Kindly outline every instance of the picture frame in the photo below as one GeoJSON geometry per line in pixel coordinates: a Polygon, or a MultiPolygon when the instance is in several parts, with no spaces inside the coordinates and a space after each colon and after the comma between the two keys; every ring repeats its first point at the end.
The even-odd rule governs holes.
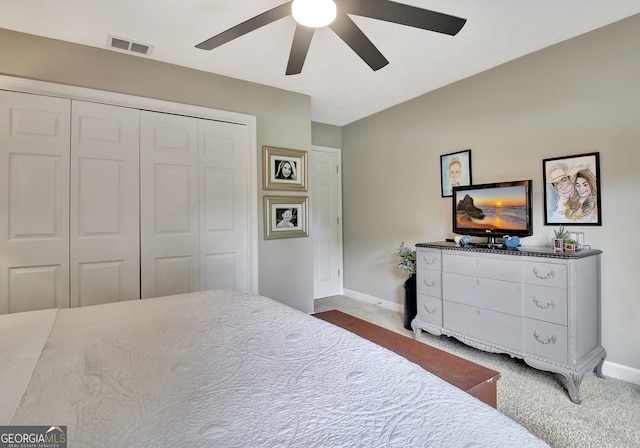
{"type": "Polygon", "coordinates": [[[308,196],[264,196],[264,239],[270,239],[304,237],[308,236],[308,196]]]}
{"type": "Polygon", "coordinates": [[[263,188],[267,190],[288,190],[307,191],[307,151],[263,146],[263,188]]]}
{"type": "Polygon", "coordinates": [[[585,237],[584,232],[569,231],[568,234],[568,239],[576,241],[577,245],[577,249],[581,249],[585,247],[586,246],[585,241],[585,237]]]}
{"type": "Polygon", "coordinates": [[[564,250],[565,240],[561,238],[554,238],[553,241],[553,246],[554,252],[563,252],[564,250]]]}
{"type": "Polygon", "coordinates": [[[441,192],[442,197],[452,197],[452,188],[457,185],[464,186],[472,184],[471,149],[445,154],[440,156],[441,192]]]}
{"type": "Polygon", "coordinates": [[[571,225],[602,226],[601,196],[599,164],[599,152],[544,159],[543,164],[544,198],[544,225],[571,225]]]}

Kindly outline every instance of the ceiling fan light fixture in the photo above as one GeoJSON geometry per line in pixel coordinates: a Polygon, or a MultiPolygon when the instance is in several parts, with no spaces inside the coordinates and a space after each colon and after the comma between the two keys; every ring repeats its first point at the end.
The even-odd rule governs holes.
{"type": "Polygon", "coordinates": [[[317,28],[326,26],[333,22],[336,16],[336,6],[333,0],[293,0],[292,5],[292,15],[296,22],[307,27],[317,28]]]}

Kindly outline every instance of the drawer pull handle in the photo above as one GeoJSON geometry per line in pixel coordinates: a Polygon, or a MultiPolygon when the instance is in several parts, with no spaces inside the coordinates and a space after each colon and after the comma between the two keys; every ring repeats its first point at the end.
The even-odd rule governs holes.
{"type": "Polygon", "coordinates": [[[555,276],[556,275],[554,270],[552,269],[546,274],[541,275],[537,269],[538,268],[533,268],[533,274],[538,278],[544,280],[546,280],[550,278],[554,278],[555,276]]]}
{"type": "Polygon", "coordinates": [[[477,316],[479,317],[481,313],[480,309],[478,308],[477,307],[476,312],[477,316]]]}
{"type": "Polygon", "coordinates": [[[534,295],[533,301],[537,307],[538,307],[542,309],[555,308],[556,304],[555,298],[545,304],[540,305],[539,299],[535,296],[534,295]]]}
{"type": "Polygon", "coordinates": [[[424,284],[427,286],[431,287],[436,285],[436,280],[428,281],[429,280],[425,277],[423,280],[424,284]]]}
{"type": "Polygon", "coordinates": [[[428,306],[425,303],[424,308],[428,314],[433,314],[439,311],[437,306],[434,306],[432,310],[429,310],[428,306]]]}
{"type": "Polygon", "coordinates": [[[533,335],[537,342],[538,341],[540,343],[545,345],[550,344],[556,344],[557,341],[555,335],[553,335],[549,338],[546,340],[542,340],[537,332],[538,331],[534,331],[533,335]]]}
{"type": "Polygon", "coordinates": [[[422,257],[426,263],[431,265],[436,263],[437,259],[436,257],[429,258],[428,259],[426,255],[422,257]]]}

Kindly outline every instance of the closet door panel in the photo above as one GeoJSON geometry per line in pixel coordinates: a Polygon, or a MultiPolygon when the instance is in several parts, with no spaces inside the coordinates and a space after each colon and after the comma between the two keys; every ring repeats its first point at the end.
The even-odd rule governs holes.
{"type": "Polygon", "coordinates": [[[0,91],[0,169],[0,260],[0,314],[48,308],[69,306],[69,147],[70,100],[4,91],[0,91]]]}
{"type": "Polygon", "coordinates": [[[68,307],[68,297],[62,297],[63,291],[67,288],[68,280],[63,277],[62,265],[18,267],[13,267],[9,269],[8,275],[10,295],[9,298],[9,312],[15,313],[17,312],[64,307],[68,307]]]}
{"type": "Polygon", "coordinates": [[[79,101],[73,101],[72,106],[71,181],[71,306],[84,306],[140,298],[139,215],[139,110],[79,101]]]}
{"type": "Polygon", "coordinates": [[[194,272],[193,266],[198,262],[193,256],[187,256],[179,257],[156,258],[155,263],[155,290],[158,291],[157,296],[163,296],[177,294],[193,290],[192,285],[192,279],[194,272]]]}
{"type": "Polygon", "coordinates": [[[208,120],[199,120],[200,154],[199,160],[201,249],[200,258],[200,280],[202,289],[223,288],[234,288],[248,290],[250,286],[249,277],[248,217],[249,197],[247,175],[247,152],[248,132],[246,126],[208,120]]]}
{"type": "MultiPolygon", "coordinates": [[[[123,300],[130,298],[136,298],[131,290],[129,297],[125,297],[126,287],[126,279],[131,273],[127,271],[128,267],[123,259],[114,261],[102,262],[86,262],[78,263],[77,268],[77,283],[75,286],[77,293],[77,302],[72,306],[82,306],[106,303],[123,300]]],[[[138,269],[134,270],[137,274],[138,269]]]]}
{"type": "Polygon", "coordinates": [[[155,191],[153,196],[155,211],[155,230],[157,235],[174,236],[173,241],[181,244],[181,235],[188,236],[193,233],[193,205],[191,200],[194,172],[193,167],[186,165],[164,164],[159,163],[155,165],[154,178],[155,191]]]}
{"type": "Polygon", "coordinates": [[[65,167],[61,166],[63,156],[56,156],[37,154],[21,154],[13,153],[8,156],[8,196],[9,238],[14,241],[22,240],[26,242],[29,238],[40,238],[52,241],[61,241],[63,229],[61,211],[63,196],[59,178],[65,167]]]}
{"type": "Polygon", "coordinates": [[[189,117],[141,111],[141,221],[142,297],[147,298],[195,291],[199,290],[199,242],[197,120],[189,117]]]}
{"type": "Polygon", "coordinates": [[[209,289],[242,288],[237,286],[238,282],[237,267],[239,265],[236,254],[232,253],[206,254],[204,257],[204,273],[205,283],[202,289],[209,289]]]}

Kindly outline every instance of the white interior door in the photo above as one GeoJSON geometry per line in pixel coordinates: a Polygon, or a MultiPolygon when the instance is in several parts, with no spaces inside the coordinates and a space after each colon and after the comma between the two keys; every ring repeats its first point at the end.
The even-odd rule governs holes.
{"type": "Polygon", "coordinates": [[[249,197],[247,177],[247,153],[248,131],[245,125],[208,120],[198,120],[199,146],[200,150],[199,165],[200,231],[200,289],[225,288],[250,290],[250,278],[249,227],[249,197]]]}
{"type": "Polygon", "coordinates": [[[341,153],[339,149],[314,146],[311,152],[310,161],[313,198],[312,204],[314,251],[314,299],[329,296],[342,294],[343,290],[342,265],[342,232],[341,171],[341,153]]]}
{"type": "Polygon", "coordinates": [[[197,120],[189,117],[151,112],[141,111],[140,143],[141,159],[140,163],[141,237],[141,268],[142,298],[185,293],[199,290],[199,245],[197,120]]]}
{"type": "Polygon", "coordinates": [[[84,306],[140,298],[139,217],[139,110],[79,101],[72,101],[71,149],[71,218],[70,229],[71,247],[70,252],[71,268],[71,306],[84,306]]]}
{"type": "Polygon", "coordinates": [[[70,100],[42,96],[0,91],[0,165],[0,274],[0,313],[16,312],[59,307],[69,307],[69,152],[70,100]]]}

